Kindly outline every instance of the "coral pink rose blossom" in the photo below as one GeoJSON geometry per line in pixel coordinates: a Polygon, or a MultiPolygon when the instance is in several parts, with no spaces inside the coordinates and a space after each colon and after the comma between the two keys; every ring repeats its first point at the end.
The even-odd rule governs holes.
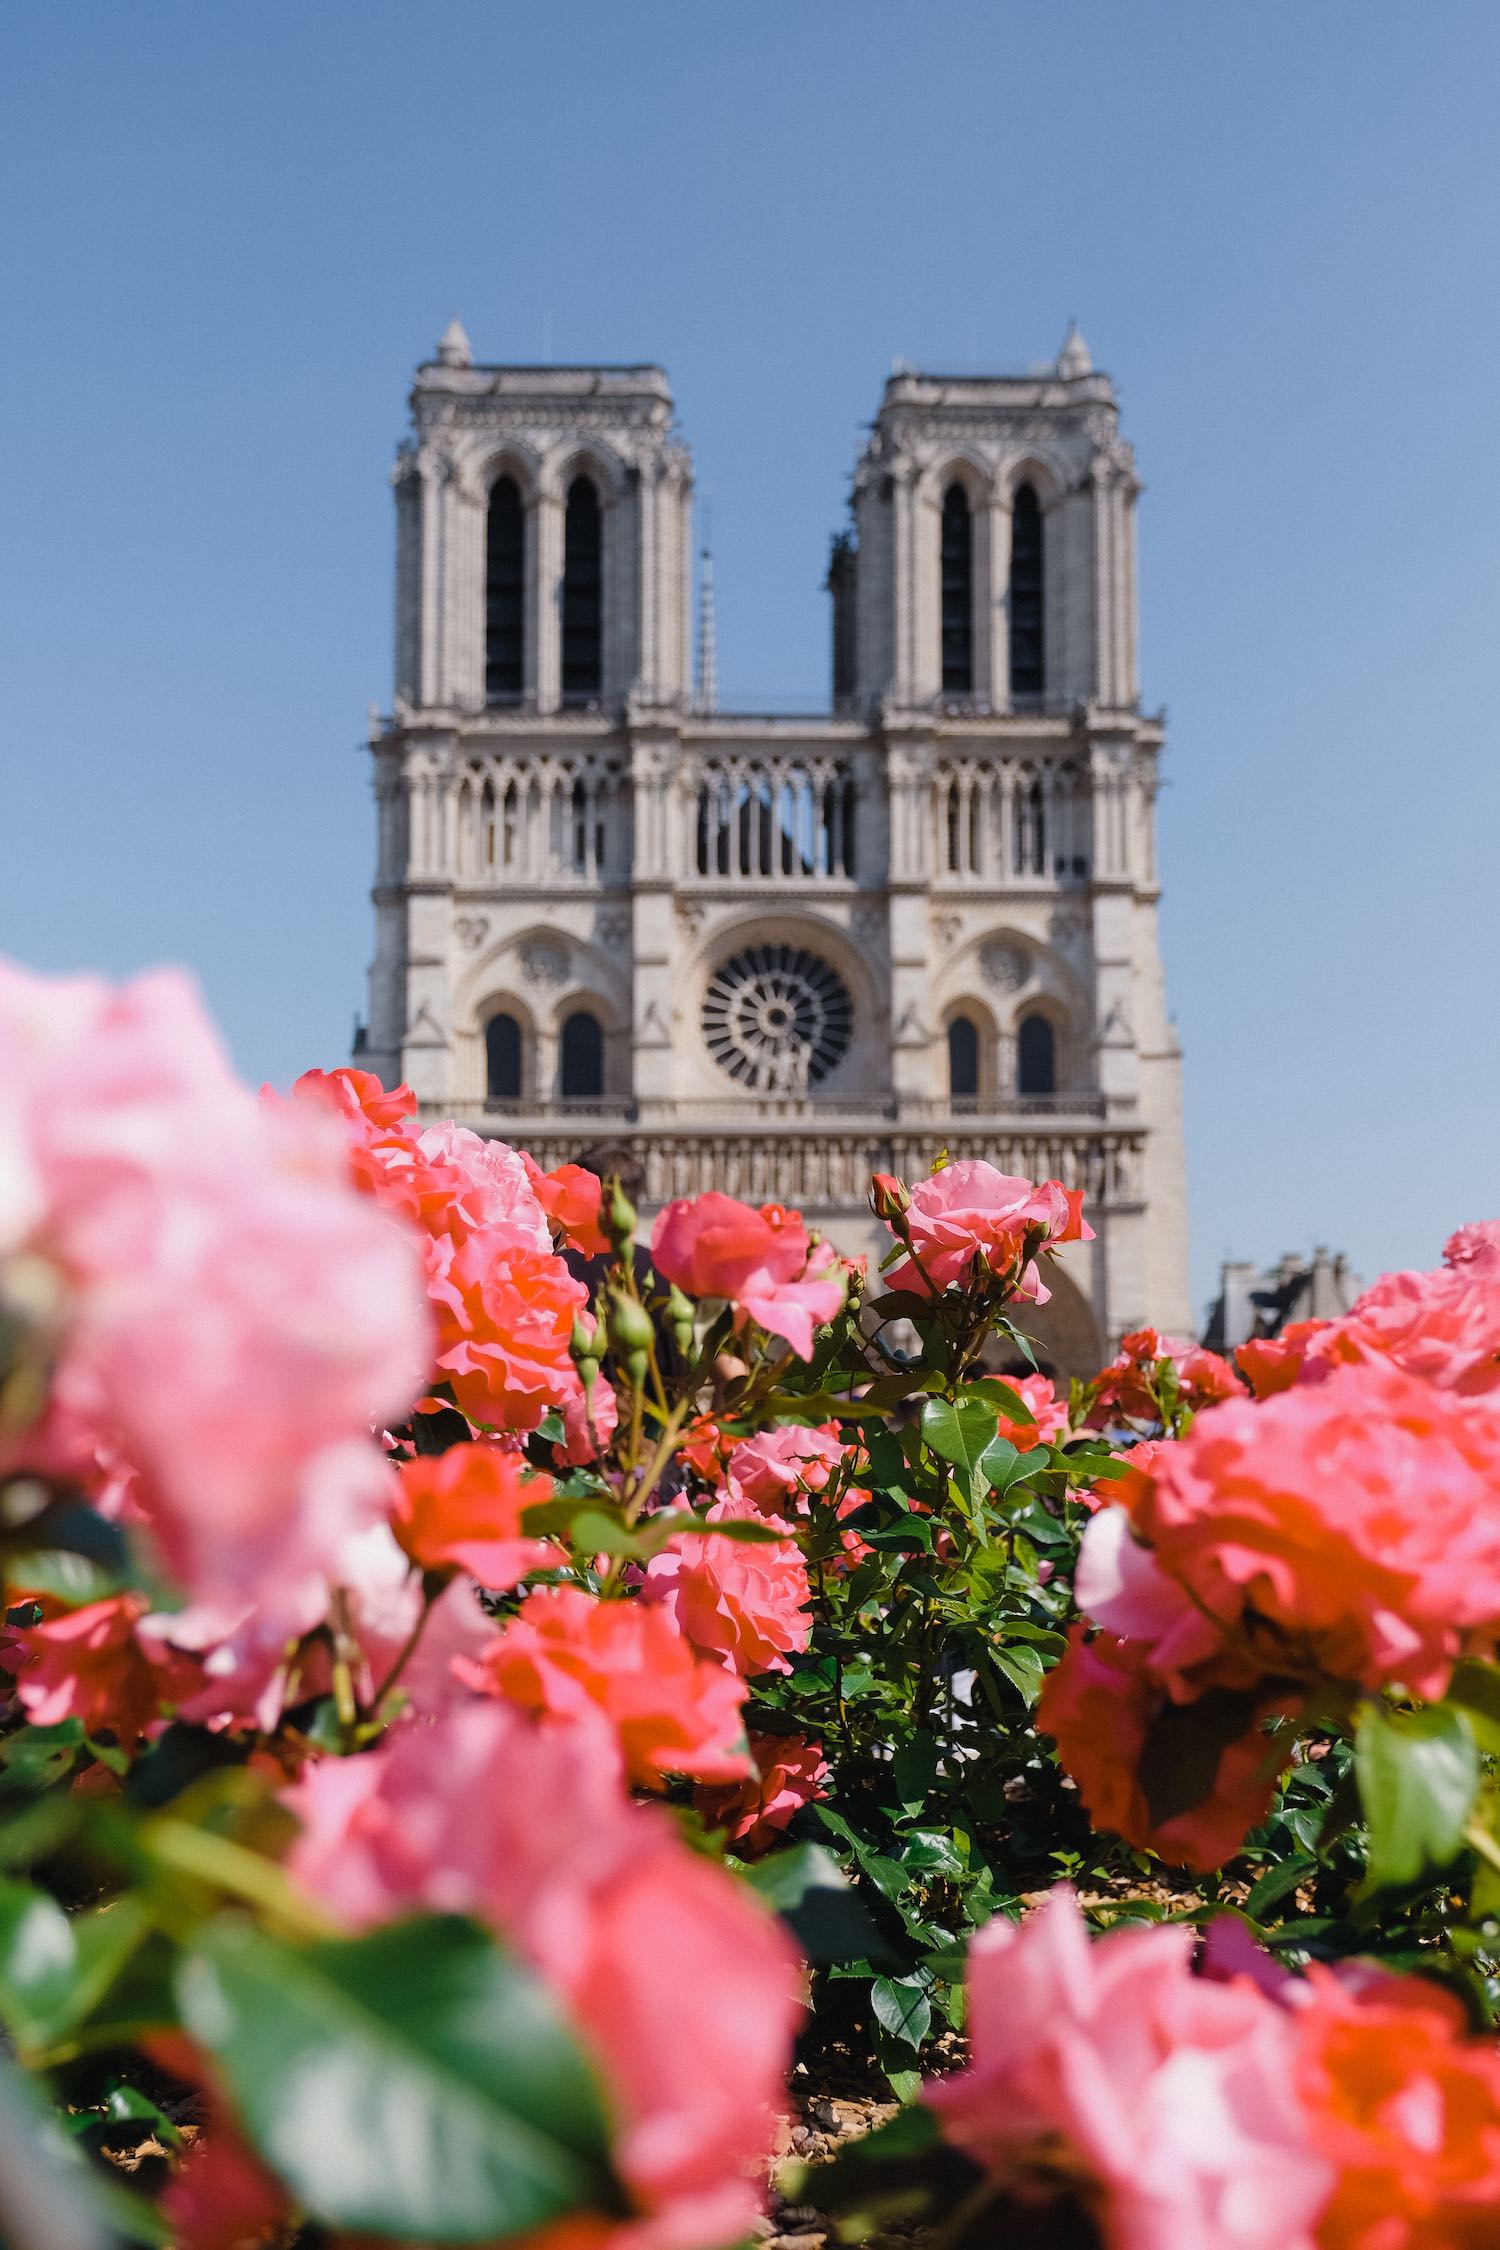
{"type": "Polygon", "coordinates": [[[970,2060],[964,2071],[923,2086],[947,2139],[987,2170],[1024,2186],[1034,2151],[1033,2181],[1074,2177],[1078,2199],[1108,2250],[1311,2250],[1332,2179],[1293,2086],[1298,2036],[1291,2016],[1246,1980],[1218,1984],[1191,1974],[1193,1937],[1186,1929],[1120,1928],[1091,1943],[1072,1893],[1057,1889],[1021,1925],[992,1920],[970,1946],[967,1985],[970,2060]]]}
{"type": "Polygon", "coordinates": [[[1058,1397],[1054,1384],[1047,1376],[1039,1373],[1024,1377],[1006,1377],[1009,1387],[1016,1392],[1033,1419],[1028,1423],[1011,1418],[1001,1408],[997,1421],[997,1432],[1022,1452],[1058,1442],[1067,1436],[1069,1425],[1067,1401],[1058,1397]]]}
{"type": "Polygon", "coordinates": [[[1491,2036],[1471,2036],[1457,1996],[1418,1976],[1400,1976],[1354,1963],[1335,1972],[1316,1966],[1281,1992],[1296,2021],[1298,2044],[1296,2086],[1321,2152],[1338,2168],[1338,2182],[1317,2234],[1318,2250],[1480,2250],[1500,2237],[1500,2059],[1491,2036]]]}
{"type": "Polygon", "coordinates": [[[737,1785],[696,1788],[693,1802],[708,1827],[725,1829],[729,1841],[743,1857],[757,1857],[775,1843],[798,1811],[805,1805],[827,1795],[823,1785],[831,1771],[819,1743],[797,1735],[750,1734],[749,1747],[757,1772],[737,1785]]]}
{"type": "Polygon", "coordinates": [[[414,1458],[400,1464],[391,1514],[392,1529],[405,1554],[423,1570],[462,1569],[492,1591],[508,1591],[530,1572],[559,1564],[566,1558],[555,1543],[525,1535],[521,1519],[526,1510],[548,1501],[553,1489],[550,1477],[529,1474],[523,1458],[483,1442],[453,1446],[440,1455],[414,1458]]]}
{"type": "Polygon", "coordinates": [[[1375,1283],[1312,1349],[1313,1365],[1325,1350],[1333,1357],[1382,1357],[1433,1384],[1470,1396],[1500,1393],[1500,1264],[1486,1254],[1465,1253],[1458,1263],[1429,1272],[1388,1273],[1375,1283]]]}
{"type": "MultiPolygon", "coordinates": [[[[69,1443],[115,1464],[173,1576],[198,1604],[300,1603],[297,1586],[371,1510],[372,1425],[404,1414],[430,1363],[431,1344],[414,1243],[350,1185],[342,1131],[332,1116],[292,1104],[263,1105],[235,1080],[186,978],[161,972],[115,990],[88,979],[43,980],[0,967],[0,1259],[19,1253],[56,1280],[56,1362],[43,1447],[69,1443]]],[[[27,1467],[27,1433],[8,1437],[3,1466],[27,1467]]]]}
{"type": "Polygon", "coordinates": [[[1298,1380],[1304,1364],[1317,1339],[1330,1331],[1334,1324],[1322,1319],[1290,1323],[1273,1338],[1252,1338],[1237,1348],[1234,1355],[1235,1365],[1256,1398],[1265,1398],[1292,1387],[1298,1380]]]}
{"type": "MultiPolygon", "coordinates": [[[[721,1536],[698,1534],[679,1537],[648,1564],[640,1599],[665,1605],[689,1643],[720,1661],[742,1678],[790,1670],[789,1657],[809,1646],[812,1628],[808,1569],[789,1525],[778,1524],[789,1536],[773,1543],[746,1543],[721,1536]]],[[[708,1508],[708,1522],[743,1521],[776,1525],[779,1519],[765,1517],[751,1500],[726,1498],[708,1508]]]]}
{"type": "MultiPolygon", "coordinates": [[[[1227,1402],[1200,1418],[1186,1437],[1158,1451],[1149,1473],[1120,1480],[1121,1502],[1160,1571],[1183,1588],[1204,1619],[1265,1674],[1331,1678],[1375,1689],[1397,1682],[1425,1697],[1441,1697],[1459,1655],[1493,1646],[1500,1633],[1500,1418],[1386,1365],[1346,1366],[1261,1402],[1227,1402]]],[[[1109,1614],[1113,1629],[1137,1635],[1126,1608],[1109,1614]]],[[[1088,1529],[1087,1542],[1106,1536],[1101,1517],[1088,1529]]],[[[1179,1656],[1157,1654],[1152,1661],[1171,1668],[1179,1656]]]]}
{"type": "Polygon", "coordinates": [[[450,1385],[460,1410],[475,1424],[521,1433],[536,1428],[548,1411],[579,1391],[579,1380],[568,1349],[574,1317],[587,1304],[587,1290],[550,1249],[537,1251],[500,1229],[479,1231],[445,1253],[430,1273],[429,1286],[441,1329],[437,1366],[450,1385]]]}
{"type": "Polygon", "coordinates": [[[540,1725],[506,1708],[484,1703],[456,1711],[432,1729],[403,1728],[368,1756],[320,1763],[290,1795],[305,1827],[289,1862],[296,1878],[357,1927],[420,1908],[484,1916],[556,1992],[599,2067],[618,2123],[615,2158],[639,2214],[609,2231],[611,2250],[689,2250],[746,2239],[755,2224],[798,2011],[796,1955],[777,1924],[720,1870],[686,1849],[662,1814],[627,1801],[609,1735],[596,1720],[540,1725]]]}
{"type": "Polygon", "coordinates": [[[466,1685],[542,1714],[587,1718],[602,1712],[615,1730],[632,1782],[658,1789],[672,1773],[710,1782],[736,1780],[751,1769],[743,1732],[744,1685],[721,1665],[698,1657],[665,1608],[633,1599],[604,1601],[576,1587],[533,1591],[479,1659],[460,1659],[454,1669],[466,1685]]]}
{"type": "Polygon", "coordinates": [[[1151,1849],[1168,1863],[1205,1871],[1219,1867],[1239,1850],[1248,1832],[1268,1815],[1286,1759],[1261,1731],[1260,1720],[1287,1705],[1274,1695],[1248,1706],[1243,1729],[1218,1744],[1205,1794],[1187,1810],[1163,1818],[1154,1817],[1145,1782],[1153,1767],[1153,1731],[1175,1710],[1163,1682],[1150,1669],[1145,1649],[1104,1632],[1089,1639],[1075,1626],[1066,1651],[1046,1679],[1037,1712],[1037,1726],[1055,1740],[1061,1764],[1074,1782],[1093,1825],[1119,1836],[1138,1849],[1151,1849]]]}
{"type": "Polygon", "coordinates": [[[1093,1239],[1093,1231],[1081,1217],[1082,1195],[1052,1180],[1038,1185],[1019,1177],[1006,1175],[982,1159],[954,1162],[910,1188],[910,1205],[901,1223],[913,1255],[897,1265],[889,1278],[891,1288],[922,1291],[930,1284],[940,1290],[963,1281],[977,1263],[995,1276],[1009,1279],[1014,1295],[1041,1304],[1050,1297],[1034,1258],[1044,1245],[1093,1239]]]}
{"type": "Polygon", "coordinates": [[[1088,1427],[1101,1428],[1116,1420],[1152,1423],[1160,1417],[1155,1393],[1169,1374],[1181,1404],[1196,1412],[1224,1399],[1243,1398],[1243,1390],[1228,1362],[1204,1347],[1190,1345],[1147,1328],[1123,1336],[1118,1354],[1097,1380],[1094,1403],[1087,1418],[1088,1427]]]}
{"type": "Polygon", "coordinates": [[[730,1497],[751,1501],[758,1509],[778,1515],[792,1505],[806,1512],[808,1494],[823,1491],[842,1464],[845,1450],[833,1423],[816,1426],[785,1425],[758,1432],[732,1447],[724,1479],[730,1497]]]}
{"type": "Polygon", "coordinates": [[[547,1174],[523,1151],[522,1157],[533,1192],[549,1220],[575,1249],[588,1258],[608,1255],[612,1245],[601,1224],[603,1183],[597,1175],[576,1164],[565,1163],[547,1174]]]}
{"type": "Polygon", "coordinates": [[[1469,1397],[1500,1395],[1500,1223],[1492,1220],[1460,1229],[1445,1245],[1443,1266],[1433,1271],[1403,1271],[1384,1275],[1338,1320],[1294,1323],[1274,1338],[1252,1339],[1237,1350],[1236,1363],[1258,1397],[1264,1397],[1297,1383],[1317,1382],[1339,1365],[1387,1362],[1440,1388],[1469,1397]]]}
{"type": "Polygon", "coordinates": [[[669,1203],[654,1221],[651,1258],[658,1274],[694,1297],[723,1299],[733,1306],[738,1320],[754,1319],[772,1335],[782,1337],[799,1358],[812,1358],[814,1328],[832,1320],[844,1301],[845,1284],[831,1253],[824,1254],[834,1269],[809,1276],[811,1246],[801,1215],[770,1203],[757,1210],[712,1190],[696,1198],[669,1203]]]}
{"type": "Polygon", "coordinates": [[[196,1681],[193,1666],[168,1652],[156,1652],[137,1635],[147,1605],[144,1596],[130,1593],[97,1601],[15,1632],[7,1652],[7,1665],[17,1668],[16,1693],[30,1723],[50,1727],[70,1718],[81,1720],[87,1733],[111,1732],[125,1747],[133,1747],[164,1703],[171,1705],[196,1681]]]}

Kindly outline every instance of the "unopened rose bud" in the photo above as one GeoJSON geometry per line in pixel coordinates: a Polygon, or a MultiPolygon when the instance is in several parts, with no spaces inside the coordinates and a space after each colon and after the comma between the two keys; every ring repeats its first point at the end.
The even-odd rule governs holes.
{"type": "Polygon", "coordinates": [[[575,1315],[569,1342],[570,1355],[575,1364],[596,1366],[603,1355],[604,1340],[597,1320],[588,1321],[581,1315],[575,1315]]]}
{"type": "Polygon", "coordinates": [[[893,1175],[877,1173],[872,1178],[870,1197],[871,1208],[875,1216],[895,1229],[910,1207],[911,1199],[910,1194],[903,1182],[893,1175]]]}
{"type": "Polygon", "coordinates": [[[636,1209],[625,1193],[618,1177],[612,1175],[606,1182],[601,1202],[600,1221],[604,1232],[616,1250],[622,1249],[634,1239],[638,1221],[636,1209]]]}
{"type": "Polygon", "coordinates": [[[609,1342],[632,1389],[639,1390],[645,1384],[655,1333],[651,1317],[642,1304],[622,1291],[611,1291],[607,1328],[609,1342]]]}
{"type": "Polygon", "coordinates": [[[693,1304],[674,1283],[670,1289],[667,1306],[667,1319],[679,1354],[685,1358],[690,1355],[693,1343],[696,1316],[693,1304]]]}

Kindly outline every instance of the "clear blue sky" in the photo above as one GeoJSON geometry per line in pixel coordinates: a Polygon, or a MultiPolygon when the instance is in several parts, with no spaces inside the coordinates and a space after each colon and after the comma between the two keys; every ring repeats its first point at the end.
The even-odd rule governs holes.
{"type": "Polygon", "coordinates": [[[388,697],[392,511],[386,480],[410,371],[458,308],[483,359],[662,360],[713,507],[726,693],[815,701],[827,681],[824,562],[859,439],[892,358],[1016,368],[1053,353],[1072,314],[1120,387],[1141,470],[1147,698],[1170,711],[1163,835],[1168,977],[1186,1048],[1197,1296],[1220,1258],[1328,1241],[1364,1268],[1433,1261],[1446,1228],[1499,1209],[1497,648],[1500,644],[1499,7],[1468,4],[1037,0],[549,0],[0,0],[0,300],[7,463],[0,503],[0,949],[50,968],[189,962],[252,1080],[343,1058],[370,942],[371,819],[361,741],[366,701],[388,697]]]}

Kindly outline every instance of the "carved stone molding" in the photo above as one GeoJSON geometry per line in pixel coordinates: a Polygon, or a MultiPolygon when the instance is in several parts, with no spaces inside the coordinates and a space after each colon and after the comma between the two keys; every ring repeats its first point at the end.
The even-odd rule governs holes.
{"type": "Polygon", "coordinates": [[[469,950],[475,950],[483,941],[490,926],[488,918],[480,915],[462,915],[456,919],[454,926],[459,941],[469,950]]]}

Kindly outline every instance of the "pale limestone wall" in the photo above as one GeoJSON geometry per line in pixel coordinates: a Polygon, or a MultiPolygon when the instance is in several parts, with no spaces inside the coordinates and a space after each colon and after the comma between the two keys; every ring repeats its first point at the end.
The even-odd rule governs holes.
{"type": "Polygon", "coordinates": [[[1134,473],[1110,387],[1075,338],[1047,374],[1022,378],[893,377],[854,482],[860,695],[833,717],[740,719],[696,707],[689,667],[690,467],[661,370],[481,368],[452,329],[413,389],[414,436],[397,463],[397,699],[374,738],[379,839],[367,1062],[389,1082],[410,1081],[428,1115],[454,1114],[559,1161],[591,1138],[625,1136],[642,1144],[656,1201],[707,1187],[792,1203],[853,1254],[877,1243],[863,1197],[870,1168],[924,1172],[943,1149],[1084,1187],[1099,1241],[1067,1252],[1068,1289],[1052,1325],[1070,1351],[1147,1321],[1182,1333],[1189,1325],[1179,1054],[1166,1009],[1157,934],[1154,799],[1162,726],[1139,709],[1135,669],[1134,473]],[[734,959],[758,947],[802,949],[833,976],[851,1011],[847,1044],[821,1077],[746,1086],[728,1075],[705,1033],[705,1001],[734,959]],[[595,706],[561,709],[557,595],[566,482],[582,464],[604,497],[604,686],[595,706]],[[515,475],[526,505],[526,693],[506,708],[484,708],[484,513],[490,480],[515,475]],[[1024,476],[1044,503],[1045,694],[1008,708],[1010,496],[1024,476]],[[958,703],[939,694],[938,513],[954,474],[974,507],[976,690],[958,703]],[[583,1007],[603,1029],[604,1093],[579,1105],[558,1096],[560,1030],[583,1007]],[[484,1028],[499,1008],[522,1025],[525,1066],[520,1104],[487,1103],[484,1028]],[[1053,1095],[1016,1093],[1016,1035],[1031,1013],[1052,1024],[1058,1067],[1053,1095]],[[957,1104],[948,1094],[948,1024],[962,1012],[980,1033],[980,1094],[957,1104]]]}

